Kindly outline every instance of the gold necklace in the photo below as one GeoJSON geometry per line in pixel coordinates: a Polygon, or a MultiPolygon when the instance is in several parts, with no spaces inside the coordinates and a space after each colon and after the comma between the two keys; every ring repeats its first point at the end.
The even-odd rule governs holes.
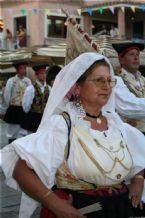
{"type": "Polygon", "coordinates": [[[110,179],[110,177],[107,177],[106,173],[107,174],[111,173],[115,166],[117,162],[120,163],[121,166],[128,171],[129,171],[128,173],[128,175],[131,169],[132,165],[133,162],[132,157],[128,149],[127,147],[127,149],[130,155],[132,163],[131,162],[131,167],[129,167],[129,168],[125,166],[122,162],[122,160],[119,160],[119,159],[115,157],[116,158],[112,161],[114,162],[112,168],[108,171],[104,170],[96,160],[93,155],[82,141],[82,140],[78,138],[78,140],[81,146],[89,158],[100,171],[104,175],[108,178],[110,179]]]}
{"type": "Polygon", "coordinates": [[[120,142],[120,148],[118,150],[114,151],[112,151],[108,149],[102,145],[101,145],[97,139],[94,139],[95,143],[97,144],[98,143],[101,148],[107,153],[111,160],[116,162],[120,163],[121,167],[122,166],[127,170],[128,170],[130,169],[126,167],[122,162],[123,161],[125,157],[124,148],[126,147],[127,150],[130,156],[132,164],[131,162],[131,166],[133,164],[133,160],[130,152],[127,145],[124,146],[123,143],[122,139],[120,142]],[[110,154],[110,153],[107,152],[111,152],[116,153],[114,152],[119,152],[119,151],[122,147],[123,154],[123,158],[121,160],[117,157],[115,157],[115,159],[112,158],[110,154]],[[106,150],[108,151],[105,151],[106,150]]]}
{"type": "Polygon", "coordinates": [[[113,152],[111,148],[110,150],[102,145],[95,139],[94,140],[95,144],[96,142],[97,147],[103,148],[101,149],[104,150],[105,154],[106,152],[107,154],[110,158],[112,161],[116,160],[116,162],[123,161],[125,157],[124,148],[123,150],[124,146],[122,149],[123,153],[123,155],[122,159],[120,159],[117,157],[116,156],[114,160],[110,154],[111,152],[114,153],[119,152],[121,150],[121,146],[118,150],[114,151],[113,152]]]}
{"type": "Polygon", "coordinates": [[[123,141],[121,139],[119,148],[113,151],[113,146],[110,146],[110,149],[109,149],[104,146],[95,138],[94,141],[95,142],[97,147],[102,147],[103,149],[108,151],[109,152],[117,152],[121,149],[124,149],[126,147],[123,145],[123,141]]]}

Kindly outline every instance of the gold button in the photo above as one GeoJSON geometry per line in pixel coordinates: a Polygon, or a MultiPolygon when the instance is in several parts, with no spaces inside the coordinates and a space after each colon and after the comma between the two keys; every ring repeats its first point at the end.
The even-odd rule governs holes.
{"type": "Polygon", "coordinates": [[[122,178],[121,177],[121,174],[117,174],[116,177],[118,179],[122,178]]]}

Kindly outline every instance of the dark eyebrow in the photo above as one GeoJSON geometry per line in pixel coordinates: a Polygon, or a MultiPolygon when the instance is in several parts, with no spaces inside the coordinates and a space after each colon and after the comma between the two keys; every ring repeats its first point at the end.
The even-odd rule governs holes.
{"type": "Polygon", "coordinates": [[[101,76],[97,75],[99,76],[94,77],[94,79],[97,78],[103,78],[105,79],[108,78],[106,79],[110,78],[108,79],[113,78],[111,76],[105,77],[104,77],[100,75],[101,76]]]}

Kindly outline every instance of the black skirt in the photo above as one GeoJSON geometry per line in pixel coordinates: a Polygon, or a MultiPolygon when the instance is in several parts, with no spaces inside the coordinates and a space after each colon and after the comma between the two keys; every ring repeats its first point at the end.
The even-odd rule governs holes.
{"type": "MultiPolygon", "coordinates": [[[[96,211],[91,212],[83,214],[88,218],[136,218],[145,217],[145,204],[143,211],[138,208],[134,208],[131,203],[131,201],[128,196],[128,190],[126,186],[125,185],[119,190],[115,190],[111,193],[105,191],[102,192],[101,190],[96,192],[95,194],[85,193],[77,192],[79,191],[65,190],[57,189],[54,191],[56,195],[60,196],[59,197],[67,200],[69,197],[65,195],[67,194],[71,194],[73,198],[73,206],[78,209],[84,208],[95,203],[98,203],[99,207],[97,207],[96,211]]],[[[52,212],[45,208],[42,208],[40,216],[40,218],[56,218],[56,217],[52,212]]]]}
{"type": "Polygon", "coordinates": [[[74,200],[73,203],[74,207],[79,209],[81,206],[81,208],[94,203],[97,202],[99,202],[100,206],[101,209],[90,213],[86,213],[85,216],[88,218],[130,218],[141,217],[145,216],[145,209],[144,207],[144,211],[139,209],[140,208],[134,208],[131,203],[131,201],[128,196],[128,192],[123,192],[125,193],[120,193],[119,195],[109,196],[102,196],[104,197],[96,196],[92,196],[84,194],[80,194],[77,196],[73,196],[78,194],[72,194],[74,200]]]}
{"type": "Polygon", "coordinates": [[[36,130],[37,130],[42,118],[42,114],[41,113],[37,113],[33,112],[29,111],[31,112],[28,112],[25,116],[23,121],[21,125],[22,128],[32,132],[36,132],[36,130]]]}
{"type": "Polygon", "coordinates": [[[10,105],[12,106],[9,106],[4,117],[4,121],[11,124],[17,124],[21,125],[21,124],[23,121],[25,114],[25,113],[22,108],[21,106],[16,106],[10,105]]]}

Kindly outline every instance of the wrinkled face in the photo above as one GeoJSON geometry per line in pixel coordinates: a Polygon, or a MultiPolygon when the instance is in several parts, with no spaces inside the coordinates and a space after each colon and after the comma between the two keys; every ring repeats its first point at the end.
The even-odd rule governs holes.
{"type": "Polygon", "coordinates": [[[17,69],[17,72],[18,76],[23,77],[26,75],[26,65],[19,65],[17,69]]]}
{"type": "Polygon", "coordinates": [[[42,83],[44,83],[46,80],[47,75],[46,71],[42,72],[37,74],[37,79],[42,83]]]}
{"type": "Polygon", "coordinates": [[[94,106],[98,105],[98,107],[100,107],[104,106],[107,102],[111,94],[112,90],[111,83],[112,79],[111,79],[108,66],[97,66],[97,67],[92,70],[92,71],[82,83],[78,84],[76,84],[75,90],[75,94],[78,95],[85,109],[86,106],[94,106]]]}
{"type": "Polygon", "coordinates": [[[127,71],[132,73],[136,73],[136,72],[139,68],[140,63],[139,56],[139,51],[135,49],[133,49],[129,51],[122,57],[120,57],[120,62],[123,68],[127,70],[127,71]]]}

